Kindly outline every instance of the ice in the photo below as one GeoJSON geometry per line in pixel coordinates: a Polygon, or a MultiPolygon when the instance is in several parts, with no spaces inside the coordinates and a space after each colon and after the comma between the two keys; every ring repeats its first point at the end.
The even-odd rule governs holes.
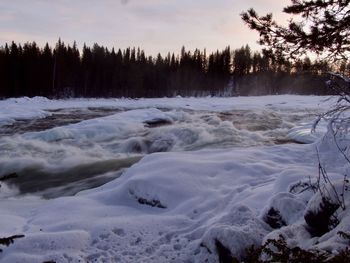
{"type": "MultiPolygon", "coordinates": [[[[36,192],[47,197],[72,194],[79,190],[97,186],[119,176],[122,170],[117,170],[110,162],[115,161],[119,163],[128,158],[139,157],[153,152],[188,151],[211,148],[248,147],[262,145],[272,145],[290,142],[286,134],[298,121],[315,118],[316,108],[304,98],[299,96],[280,96],[279,99],[298,99],[304,105],[302,109],[292,109],[292,105],[276,103],[276,97],[267,97],[263,104],[256,97],[254,105],[246,104],[253,102],[253,98],[216,98],[152,99],[130,100],[123,99],[97,100],[78,100],[54,101],[38,98],[31,99],[27,98],[5,100],[0,103],[16,108],[12,114],[24,110],[16,104],[20,104],[30,114],[31,107],[53,115],[46,121],[54,121],[59,127],[53,127],[42,119],[36,132],[35,121],[31,125],[25,124],[21,129],[21,122],[14,122],[19,133],[8,136],[0,136],[0,176],[16,172],[22,178],[27,178],[26,182],[32,181],[32,186],[28,187],[23,183],[10,182],[19,188],[21,193],[35,192],[35,185],[38,184],[36,192]],[[90,180],[91,173],[85,171],[93,166],[100,168],[103,163],[107,169],[101,169],[94,174],[101,177],[90,180]],[[66,112],[68,120],[75,113],[73,120],[80,119],[79,123],[71,123],[58,120],[58,116],[64,118],[66,112]],[[43,185],[51,189],[49,195],[43,185]],[[56,190],[52,189],[53,183],[57,183],[56,190]],[[70,175],[74,170],[79,176],[70,175]],[[61,187],[66,179],[67,187],[61,187]],[[67,177],[80,178],[76,181],[67,177]],[[44,185],[43,181],[51,182],[44,185]],[[78,187],[73,187],[72,181],[78,187]],[[266,101],[271,103],[266,106],[266,101]],[[89,178],[83,181],[83,177],[89,178]]],[[[11,114],[5,110],[3,114],[11,114]]],[[[6,126],[7,131],[12,126],[6,126]]]]}
{"type": "MultiPolygon", "coordinates": [[[[343,163],[329,143],[321,144],[317,137],[323,135],[322,125],[318,134],[312,134],[309,129],[316,115],[331,102],[323,102],[325,97],[281,96],[222,98],[188,98],[79,100],[54,101],[41,98],[23,98],[0,101],[1,110],[0,115],[1,125],[13,123],[22,118],[40,118],[54,113],[48,110],[96,107],[102,107],[119,110],[109,115],[38,131],[26,132],[0,138],[0,175],[16,172],[23,176],[22,187],[27,186],[38,177],[57,186],[41,191],[61,193],[61,187],[77,185],[96,176],[108,177],[111,181],[93,189],[72,191],[72,196],[56,195],[48,200],[18,191],[11,182],[3,184],[0,193],[0,237],[15,234],[25,234],[24,238],[19,239],[0,254],[0,262],[41,262],[46,261],[71,262],[218,262],[218,244],[222,245],[238,258],[242,257],[245,249],[253,245],[258,246],[269,238],[283,234],[289,244],[309,248],[319,247],[334,251],[345,246],[345,241],[337,235],[337,231],[349,231],[349,212],[337,209],[340,221],[336,228],[320,237],[311,236],[304,218],[304,212],[315,204],[319,204],[320,198],[311,191],[290,191],[299,182],[315,182],[318,175],[318,161],[316,147],[320,152],[320,159],[343,163]],[[278,210],[286,225],[276,230],[268,225],[264,216],[271,207],[278,210]],[[287,140],[288,131],[291,139],[310,144],[295,144],[287,140]],[[119,171],[123,159],[128,165],[126,170],[119,171]]],[[[332,178],[340,179],[350,167],[342,165],[328,171],[332,178]]]]}
{"type": "MultiPolygon", "coordinates": [[[[278,178],[298,172],[306,175],[310,171],[309,162],[313,154],[310,150],[301,145],[288,146],[256,147],[245,149],[223,150],[212,150],[183,153],[157,153],[146,156],[138,163],[127,170],[120,178],[93,190],[85,191],[74,197],[62,197],[35,207],[34,213],[27,217],[24,229],[29,229],[23,233],[30,238],[20,239],[4,253],[8,262],[19,256],[14,252],[31,245],[31,235],[35,235],[40,228],[49,243],[57,238],[53,233],[69,231],[87,231],[91,236],[81,237],[84,244],[89,243],[78,252],[86,258],[105,260],[118,257],[121,261],[134,261],[153,262],[157,260],[169,260],[173,258],[182,261],[207,258],[216,263],[215,240],[219,240],[224,245],[229,247],[238,256],[242,255],[245,246],[259,244],[271,229],[260,218],[264,205],[273,194],[275,187],[282,188],[281,183],[276,184],[278,178]],[[163,207],[149,205],[157,200],[163,207]],[[139,202],[140,198],[149,202],[139,202]],[[66,213],[68,207],[70,212],[66,213]]],[[[75,260],[81,259],[65,247],[65,252],[75,260]]],[[[288,190],[288,182],[284,186],[284,191],[288,190]]]]}
{"type": "Polygon", "coordinates": [[[326,133],[327,129],[327,122],[323,121],[318,125],[314,131],[313,123],[302,123],[297,126],[293,128],[289,131],[287,136],[291,139],[298,142],[307,144],[309,143],[313,143],[320,139],[326,133]]]}
{"type": "Polygon", "coordinates": [[[148,99],[140,99],[136,100],[126,99],[80,99],[58,100],[49,100],[42,97],[26,98],[13,98],[0,101],[0,107],[1,111],[0,118],[0,125],[10,124],[17,120],[25,119],[42,118],[52,114],[49,110],[69,108],[86,108],[90,107],[122,109],[136,109],[153,107],[157,108],[176,109],[181,108],[191,110],[226,111],[237,109],[258,109],[267,108],[289,109],[302,108],[306,109],[310,107],[314,108],[316,106],[332,105],[333,100],[325,101],[327,97],[311,96],[284,95],[282,96],[246,97],[224,98],[184,98],[180,97],[172,98],[148,99]]]}

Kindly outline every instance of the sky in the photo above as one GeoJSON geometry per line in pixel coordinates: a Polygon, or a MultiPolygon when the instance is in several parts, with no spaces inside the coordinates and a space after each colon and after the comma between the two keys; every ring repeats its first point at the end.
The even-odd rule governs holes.
{"type": "Polygon", "coordinates": [[[229,45],[233,48],[238,48],[248,43],[254,51],[260,49],[257,43],[258,34],[250,30],[241,20],[240,14],[252,6],[260,15],[271,11],[279,22],[286,21],[288,17],[282,13],[283,7],[289,4],[290,0],[151,0],[0,0],[0,46],[13,41],[22,43],[36,41],[41,47],[47,42],[53,46],[60,37],[65,43],[73,44],[74,39],[80,48],[85,43],[90,46],[96,43],[107,47],[124,48],[130,46],[141,47],[149,54],[154,55],[159,52],[163,54],[170,52],[179,53],[182,45],[191,50],[195,48],[202,49],[206,48],[209,52],[222,49],[229,45]]]}

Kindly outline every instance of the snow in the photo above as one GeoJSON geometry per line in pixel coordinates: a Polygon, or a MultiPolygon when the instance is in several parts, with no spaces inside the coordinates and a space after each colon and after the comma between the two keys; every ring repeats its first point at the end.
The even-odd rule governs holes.
{"type": "MultiPolygon", "coordinates": [[[[267,208],[269,209],[272,208],[276,210],[274,211],[278,211],[283,221],[288,225],[292,224],[298,221],[303,216],[306,205],[303,201],[304,200],[300,199],[295,195],[290,193],[282,192],[277,194],[272,197],[267,208]]],[[[263,212],[263,214],[269,213],[268,212],[268,211],[263,212]]]]}
{"type": "MultiPolygon", "coordinates": [[[[79,192],[73,196],[63,196],[48,200],[31,194],[22,195],[13,186],[4,184],[0,192],[0,235],[25,234],[24,238],[18,239],[0,254],[0,262],[41,262],[50,261],[62,262],[217,262],[216,244],[217,240],[238,257],[242,257],[246,248],[252,245],[259,246],[265,240],[283,233],[289,244],[310,248],[318,247],[333,250],[344,247],[344,241],[337,235],[337,231],[349,231],[350,212],[338,210],[340,224],[330,232],[319,238],[312,237],[307,230],[303,212],[320,199],[310,191],[290,192],[291,188],[298,182],[315,181],[318,175],[318,161],[315,147],[329,149],[318,140],[323,134],[322,125],[317,135],[305,131],[312,126],[312,118],[303,125],[300,120],[305,121],[305,112],[319,112],[330,103],[323,96],[280,96],[224,98],[173,98],[129,100],[125,99],[51,101],[43,98],[23,98],[0,101],[0,121],[3,126],[22,118],[39,118],[51,114],[48,109],[100,107],[119,108],[125,111],[108,116],[37,132],[30,132],[0,138],[0,174],[13,172],[19,169],[26,171],[59,171],[66,170],[88,174],[92,168],[89,164],[101,163],[98,173],[118,174],[116,170],[102,168],[115,162],[116,158],[133,156],[132,145],[138,144],[144,157],[124,171],[121,176],[99,187],[79,192]],[[287,226],[274,230],[264,220],[264,216],[271,206],[279,211],[287,226]],[[274,144],[271,138],[291,129],[288,137],[311,144],[274,144]],[[258,122],[262,115],[266,115],[273,130],[266,131],[250,126],[258,122]],[[171,124],[154,128],[147,127],[147,123],[162,121],[171,124]],[[232,122],[241,115],[251,118],[252,123],[232,122]],[[228,120],[220,118],[221,112],[233,118],[228,120]],[[75,169],[77,163],[89,168],[79,170],[75,169]],[[228,140],[230,136],[235,136],[235,142],[228,140]]],[[[341,165],[341,169],[333,169],[329,173],[339,179],[347,167],[341,165]]]]}
{"type": "MultiPolygon", "coordinates": [[[[318,238],[311,235],[308,229],[309,228],[305,223],[303,219],[306,212],[309,211],[319,212],[321,210],[322,196],[319,191],[308,200],[305,210],[301,210],[296,214],[292,214],[290,218],[299,218],[292,224],[288,224],[287,226],[271,232],[263,238],[265,241],[269,239],[277,239],[281,235],[284,237],[288,245],[293,246],[298,246],[304,249],[311,249],[309,248],[325,250],[332,253],[336,253],[343,249],[348,248],[349,245],[347,240],[341,237],[338,233],[341,231],[346,233],[350,233],[350,216],[349,209],[342,209],[340,206],[335,213],[339,222],[339,223],[328,232],[318,238]]],[[[341,195],[343,187],[343,181],[334,181],[332,182],[335,186],[337,192],[341,195]]],[[[338,199],[335,198],[333,190],[330,185],[327,185],[328,192],[332,195],[330,195],[333,203],[338,203],[338,199]]],[[[345,204],[349,204],[350,200],[350,195],[348,191],[344,191],[344,198],[345,204]]],[[[284,204],[289,209],[291,209],[292,202],[289,202],[284,204]]]]}
{"type": "Polygon", "coordinates": [[[108,140],[110,136],[117,136],[122,139],[127,137],[132,130],[135,134],[144,132],[144,127],[143,123],[152,121],[153,120],[163,120],[171,122],[177,116],[172,116],[154,108],[142,110],[132,110],[110,116],[85,121],[75,124],[62,127],[58,127],[47,131],[26,134],[26,138],[43,140],[44,141],[56,141],[65,139],[84,140],[84,139],[97,141],[108,140]]]}
{"type": "MultiPolygon", "coordinates": [[[[123,109],[108,116],[99,117],[48,129],[20,133],[9,136],[0,136],[0,175],[16,173],[22,178],[20,192],[28,193],[41,191],[45,197],[55,197],[66,191],[68,195],[93,186],[97,186],[117,176],[115,171],[121,168],[125,168],[135,160],[148,153],[172,151],[176,152],[215,148],[246,147],[278,144],[287,140],[286,134],[300,120],[314,120],[324,97],[310,97],[311,102],[304,96],[270,96],[269,97],[215,98],[151,99],[129,100],[125,99],[52,101],[42,98],[30,98],[10,99],[1,102],[14,111],[2,110],[0,116],[10,116],[14,120],[17,113],[21,111],[30,114],[39,110],[44,114],[56,114],[47,110],[65,108],[67,115],[59,116],[61,118],[69,117],[74,110],[68,107],[81,107],[80,113],[87,111],[89,107],[98,107],[104,109],[108,107],[123,109]],[[55,184],[57,185],[55,190],[46,188],[55,184]],[[101,174],[102,178],[96,178],[95,174],[101,174]],[[294,107],[300,105],[300,110],[294,107]]],[[[14,127],[2,127],[7,130],[14,127]]],[[[22,122],[14,121],[15,125],[22,122]]]]}
{"type": "Polygon", "coordinates": [[[86,108],[90,107],[107,108],[134,109],[154,107],[155,108],[181,109],[196,110],[225,111],[236,109],[261,109],[266,107],[270,108],[289,109],[314,107],[316,106],[325,107],[327,105],[331,105],[331,101],[325,101],[327,97],[313,96],[283,95],[281,96],[247,97],[221,98],[214,97],[204,98],[184,98],[180,97],[172,98],[140,99],[134,100],[125,98],[123,99],[79,99],[57,100],[49,100],[43,97],[28,98],[28,97],[0,100],[0,125],[8,125],[16,120],[20,120],[37,118],[41,118],[53,114],[47,110],[71,108],[86,108]]]}
{"type": "MultiPolygon", "coordinates": [[[[71,235],[88,232],[88,236],[81,235],[81,243],[86,244],[81,253],[86,258],[100,260],[119,259],[123,262],[136,261],[153,262],[154,258],[164,261],[174,258],[179,262],[207,259],[216,263],[215,246],[215,239],[219,239],[225,245],[230,245],[237,255],[241,255],[246,245],[259,244],[267,233],[271,231],[270,227],[259,218],[262,206],[261,200],[267,200],[273,193],[281,190],[280,182],[276,184],[278,177],[299,173],[300,179],[313,174],[315,167],[309,166],[312,154],[305,158],[303,145],[254,148],[249,149],[202,151],[183,153],[158,153],[146,156],[138,163],[130,168],[120,178],[101,187],[83,192],[74,197],[64,197],[45,202],[34,209],[22,225],[26,238],[16,241],[14,245],[6,249],[2,261],[7,262],[14,262],[16,251],[26,252],[25,247],[31,248],[33,234],[36,240],[38,229],[45,238],[36,241],[42,250],[39,255],[48,250],[46,243],[56,242],[57,234],[64,232],[69,239],[71,235]],[[138,198],[149,200],[158,200],[166,209],[139,203],[138,198]],[[121,237],[113,232],[123,233],[121,237]],[[138,240],[138,246],[133,245],[138,240]],[[298,168],[293,167],[297,162],[298,168]],[[215,253],[210,254],[207,249],[215,253]],[[181,246],[179,250],[174,248],[181,246]]],[[[69,253],[70,243],[64,243],[64,249],[76,262],[82,257],[69,253]]],[[[1,207],[5,206],[10,201],[2,201],[1,207]]],[[[50,253],[51,259],[58,259],[50,253]]],[[[39,260],[46,260],[49,258],[43,257],[39,260]]],[[[289,188],[286,184],[285,191],[289,188]]]]}
{"type": "Polygon", "coordinates": [[[322,137],[322,135],[326,133],[327,129],[327,125],[323,122],[317,126],[315,131],[313,131],[313,124],[311,123],[302,123],[295,127],[289,130],[288,137],[293,140],[301,143],[305,143],[307,144],[316,142],[318,139],[322,137]]]}

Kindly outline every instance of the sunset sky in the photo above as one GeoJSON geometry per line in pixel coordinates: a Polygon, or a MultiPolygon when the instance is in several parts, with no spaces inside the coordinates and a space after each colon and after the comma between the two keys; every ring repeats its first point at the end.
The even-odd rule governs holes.
{"type": "Polygon", "coordinates": [[[205,48],[209,51],[223,48],[229,44],[234,49],[248,43],[253,49],[258,49],[256,33],[249,30],[241,20],[239,14],[251,7],[255,8],[258,13],[264,14],[268,12],[273,12],[275,17],[280,21],[284,21],[290,18],[282,14],[282,8],[288,4],[290,0],[197,0],[193,1],[185,0],[10,0],[0,0],[0,46],[12,41],[20,42],[35,41],[41,46],[48,41],[51,45],[57,42],[59,36],[65,43],[72,43],[75,39],[80,48],[84,43],[91,45],[97,43],[109,47],[124,48],[130,46],[140,46],[149,54],[172,52],[178,53],[183,45],[188,49],[205,48]]]}

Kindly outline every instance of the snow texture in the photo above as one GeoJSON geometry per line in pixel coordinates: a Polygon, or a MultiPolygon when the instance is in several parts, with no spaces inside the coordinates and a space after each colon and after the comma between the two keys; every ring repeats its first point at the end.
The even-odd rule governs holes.
{"type": "MultiPolygon", "coordinates": [[[[323,97],[284,96],[243,98],[192,98],[124,100],[83,100],[51,101],[41,98],[23,98],[0,101],[1,109],[0,120],[3,125],[16,122],[19,118],[39,118],[51,113],[47,109],[82,107],[115,107],[129,110],[102,118],[98,118],[43,131],[20,134],[1,138],[0,170],[4,173],[14,171],[18,166],[29,167],[37,166],[58,169],[63,164],[69,168],[79,163],[87,164],[97,160],[110,160],[128,152],[132,140],[150,134],[147,126],[160,121],[167,124],[187,120],[181,127],[162,126],[157,132],[157,136],[175,136],[172,152],[154,152],[148,147],[143,158],[129,168],[118,178],[97,188],[82,191],[73,196],[64,196],[48,200],[33,195],[13,194],[16,190],[5,184],[1,189],[0,210],[0,235],[25,234],[24,238],[19,239],[0,254],[0,262],[42,262],[46,261],[67,262],[218,262],[216,240],[229,249],[234,256],[242,257],[245,249],[252,245],[260,245],[264,240],[283,234],[289,244],[302,246],[306,248],[318,247],[334,251],[345,246],[345,241],[335,233],[340,230],[349,232],[349,210],[338,211],[340,222],[333,230],[320,237],[311,237],[304,219],[304,209],[312,209],[320,198],[310,192],[290,192],[295,183],[308,180],[315,181],[318,174],[318,161],[314,144],[253,144],[224,147],[195,147],[198,140],[207,143],[215,136],[210,131],[208,121],[198,128],[203,132],[195,133],[191,121],[200,119],[192,116],[204,116],[198,111],[206,111],[214,126],[220,126],[220,133],[228,126],[230,131],[236,130],[249,135],[241,138],[252,140],[261,137],[263,133],[250,133],[248,129],[239,130],[232,122],[220,119],[212,112],[225,113],[234,110],[249,110],[249,115],[261,111],[274,111],[270,118],[282,112],[285,116],[313,110],[317,112],[323,97]],[[278,211],[287,225],[274,231],[264,220],[264,216],[271,207],[278,211]],[[130,136],[131,131],[138,136],[130,136]],[[187,150],[186,145],[193,145],[187,150]]],[[[304,140],[305,125],[303,129],[294,128],[293,138],[310,143],[316,139],[304,140]]],[[[298,120],[287,119],[291,122],[284,129],[296,127],[298,120]]],[[[339,178],[342,171],[336,169],[330,172],[339,178]]],[[[162,138],[155,147],[166,147],[162,138]]],[[[350,202],[348,194],[345,199],[350,202]]]]}

